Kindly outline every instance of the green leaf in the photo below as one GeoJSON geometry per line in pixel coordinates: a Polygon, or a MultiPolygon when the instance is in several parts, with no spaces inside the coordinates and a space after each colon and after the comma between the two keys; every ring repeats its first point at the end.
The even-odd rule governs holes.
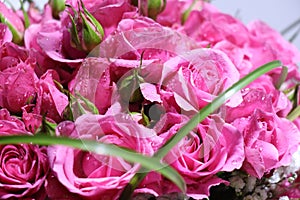
{"type": "Polygon", "coordinates": [[[89,151],[98,154],[109,156],[114,156],[123,158],[129,162],[134,163],[138,162],[145,168],[151,171],[156,170],[157,171],[173,182],[184,192],[186,191],[186,186],[184,181],[180,174],[175,170],[171,167],[166,164],[161,162],[159,158],[145,156],[131,150],[116,146],[117,145],[102,143],[90,140],[76,139],[65,137],[59,137],[43,135],[35,135],[31,136],[27,135],[15,135],[13,136],[0,136],[0,144],[4,145],[7,144],[21,144],[28,143],[26,144],[49,145],[63,145],[71,147],[80,149],[84,151],[89,151]]]}
{"type": "MultiPolygon", "coordinates": [[[[210,103],[202,109],[193,117],[182,127],[180,129],[174,136],[169,139],[163,147],[159,149],[155,155],[156,158],[162,159],[169,151],[195,127],[210,114],[220,107],[224,103],[229,99],[237,92],[246,86],[260,76],[277,67],[282,65],[280,61],[273,61],[262,66],[258,68],[238,81],[238,82],[234,84],[224,92],[217,97],[210,103]]],[[[130,198],[131,193],[125,190],[129,188],[132,192],[135,189],[145,176],[145,173],[140,171],[134,176],[128,185],[125,189],[122,194],[122,198],[119,200],[125,200],[130,198]]]]}

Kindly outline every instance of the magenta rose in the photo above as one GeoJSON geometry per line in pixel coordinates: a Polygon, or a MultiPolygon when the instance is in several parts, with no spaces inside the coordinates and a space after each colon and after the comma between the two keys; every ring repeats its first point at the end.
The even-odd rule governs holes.
{"type": "MultiPolygon", "coordinates": [[[[70,148],[61,146],[50,147],[48,152],[50,157],[52,170],[54,171],[60,183],[72,193],[79,195],[85,199],[117,199],[122,190],[139,168],[139,164],[131,164],[120,158],[99,155],[70,148]]],[[[78,118],[73,125],[67,122],[63,122],[57,127],[58,134],[73,137],[85,139],[92,139],[100,142],[109,143],[128,148],[146,155],[153,155],[154,151],[151,144],[160,142],[154,131],[146,128],[133,121],[130,116],[122,114],[115,116],[107,116],[86,114],[78,118]]],[[[51,193],[56,191],[47,191],[51,193]]]]}
{"type": "Polygon", "coordinates": [[[69,103],[68,97],[63,92],[59,90],[56,83],[54,81],[59,82],[59,75],[53,70],[49,70],[44,74],[42,75],[40,79],[37,83],[37,89],[38,87],[36,101],[33,111],[33,113],[43,116],[47,117],[57,122],[60,122],[63,118],[63,112],[69,103]]]}
{"type": "Polygon", "coordinates": [[[242,132],[244,138],[245,148],[245,161],[242,168],[248,173],[253,176],[260,178],[266,173],[270,172],[271,170],[279,167],[288,165],[291,161],[292,154],[296,151],[300,143],[300,133],[296,126],[290,121],[285,118],[278,117],[274,112],[262,110],[257,108],[247,117],[242,117],[235,120],[231,123],[235,126],[242,132]]]}
{"type": "Polygon", "coordinates": [[[13,113],[21,113],[21,108],[26,105],[31,103],[35,99],[37,90],[36,87],[37,78],[31,66],[26,64],[22,62],[15,67],[8,68],[0,72],[0,81],[1,85],[0,98],[0,106],[6,108],[13,113]]]}
{"type": "MultiPolygon", "coordinates": [[[[45,178],[46,178],[49,168],[48,158],[47,157],[46,148],[33,145],[22,144],[20,145],[0,145],[0,159],[1,163],[0,174],[0,199],[25,199],[30,198],[41,199],[46,198],[42,191],[45,178]]],[[[10,116],[8,111],[3,108],[0,112],[0,135],[29,134],[32,134],[26,131],[23,122],[19,120],[15,117],[10,116]]]]}
{"type": "MultiPolygon", "coordinates": [[[[219,116],[214,115],[204,120],[198,127],[175,146],[164,159],[168,163],[178,171],[184,178],[187,184],[187,195],[196,199],[208,198],[209,194],[209,188],[220,183],[225,183],[227,182],[217,177],[216,174],[221,171],[232,171],[241,167],[244,160],[244,144],[242,134],[233,126],[224,122],[219,116]]],[[[168,138],[177,133],[178,129],[183,125],[182,124],[175,124],[159,135],[161,138],[168,138]]],[[[170,183],[166,190],[169,192],[176,191],[176,188],[170,183]]],[[[169,116],[168,119],[177,119],[173,122],[179,122],[180,118],[176,117],[176,118],[169,116]]]]}

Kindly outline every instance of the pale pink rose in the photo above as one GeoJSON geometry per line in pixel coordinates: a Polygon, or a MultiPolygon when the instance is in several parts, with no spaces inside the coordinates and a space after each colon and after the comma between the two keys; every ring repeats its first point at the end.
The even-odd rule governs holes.
{"type": "MultiPolygon", "coordinates": [[[[1,162],[0,177],[0,199],[25,199],[32,198],[41,200],[45,198],[45,194],[43,192],[43,185],[46,177],[49,170],[49,165],[47,156],[46,152],[46,148],[35,145],[29,145],[26,144],[22,145],[0,145],[0,158],[1,162]]],[[[2,109],[0,112],[0,135],[5,135],[24,134],[29,135],[32,134],[26,131],[23,122],[16,118],[17,117],[12,117],[6,109],[2,109]]]]}
{"type": "Polygon", "coordinates": [[[36,86],[37,78],[33,70],[30,66],[25,63],[21,63],[14,67],[8,68],[0,72],[0,81],[1,85],[0,100],[0,106],[6,108],[11,112],[17,114],[22,112],[21,108],[24,106],[33,102],[36,96],[37,89],[36,86]]]}
{"type": "MultiPolygon", "coordinates": [[[[218,50],[208,49],[198,49],[188,52],[187,52],[164,63],[162,74],[161,84],[166,88],[165,91],[173,93],[174,98],[177,104],[182,110],[195,113],[214,99],[218,95],[227,89],[234,83],[239,80],[239,73],[227,56],[222,52],[218,50]]],[[[238,94],[236,96],[226,103],[231,106],[235,106],[239,104],[241,99],[238,94]]]]}
{"type": "Polygon", "coordinates": [[[4,24],[0,24],[0,45],[1,47],[4,43],[9,42],[13,41],[12,40],[12,34],[8,27],[6,27],[8,26],[4,24]]]}
{"type": "MultiPolygon", "coordinates": [[[[187,184],[187,195],[197,199],[209,197],[209,188],[212,186],[227,182],[217,177],[216,174],[221,171],[232,171],[241,167],[244,160],[244,144],[242,134],[233,126],[224,122],[220,117],[215,115],[206,119],[192,132],[175,146],[164,159],[168,163],[178,171],[184,178],[187,184]]],[[[183,124],[176,124],[160,135],[160,137],[167,138],[175,134],[182,125],[183,124]]],[[[169,186],[169,191],[176,191],[175,187],[169,186]]]]}
{"type": "MultiPolygon", "coordinates": [[[[118,158],[95,154],[61,146],[50,147],[48,152],[50,157],[52,169],[55,172],[60,183],[66,187],[71,192],[81,196],[85,199],[94,199],[98,198],[117,199],[122,190],[139,168],[139,164],[131,164],[120,158],[118,158]]],[[[96,140],[101,142],[114,144],[121,147],[125,147],[149,156],[153,155],[154,151],[152,147],[152,142],[159,142],[160,140],[156,135],[154,131],[146,128],[140,125],[131,119],[129,115],[121,114],[114,116],[93,115],[87,114],[78,118],[73,125],[63,121],[57,128],[57,134],[71,137],[96,140]]],[[[149,177],[148,182],[157,182],[151,177],[149,177]]]]}
{"type": "Polygon", "coordinates": [[[284,118],[280,118],[272,111],[269,112],[258,108],[253,111],[248,117],[242,117],[233,121],[232,124],[238,128],[243,134],[245,146],[245,161],[242,168],[248,173],[253,176],[260,178],[271,170],[279,167],[288,165],[290,163],[292,154],[296,151],[300,143],[300,133],[296,126],[290,121],[284,118]]]}
{"type": "Polygon", "coordinates": [[[245,26],[239,21],[235,18],[227,14],[222,13],[210,8],[206,6],[200,11],[196,10],[191,12],[187,20],[183,26],[183,30],[186,34],[204,45],[205,44],[214,46],[217,42],[224,41],[228,41],[240,47],[243,47],[245,43],[249,42],[249,33],[246,26],[245,26]]]}
{"type": "MultiPolygon", "coordinates": [[[[259,21],[254,21],[248,25],[251,40],[249,42],[248,49],[251,53],[250,60],[254,68],[256,68],[268,62],[275,60],[280,60],[284,65],[288,66],[288,75],[287,79],[291,79],[295,78],[299,80],[300,76],[296,63],[300,61],[300,52],[295,46],[284,39],[282,35],[273,29],[263,22],[259,21]]],[[[268,73],[273,77],[276,82],[280,74],[281,70],[282,69],[278,68],[268,73]]]]}
{"type": "Polygon", "coordinates": [[[247,49],[245,48],[240,47],[226,40],[222,40],[214,45],[214,46],[211,48],[220,50],[223,52],[227,55],[236,67],[240,73],[241,77],[242,77],[248,74],[253,70],[253,66],[249,58],[249,53],[247,49]]]}

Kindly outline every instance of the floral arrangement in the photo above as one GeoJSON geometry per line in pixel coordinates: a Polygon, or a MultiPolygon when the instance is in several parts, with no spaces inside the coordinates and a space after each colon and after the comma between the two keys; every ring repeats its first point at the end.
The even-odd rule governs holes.
{"type": "Polygon", "coordinates": [[[236,18],[221,12],[206,1],[178,0],[110,0],[100,1],[78,0],[50,0],[40,12],[32,1],[21,1],[21,9],[15,9],[6,3],[0,2],[0,176],[0,199],[107,199],[237,199],[252,200],[279,199],[283,200],[300,198],[300,94],[299,90],[300,76],[297,64],[300,60],[300,51],[262,21],[255,21],[246,26],[236,18]]]}

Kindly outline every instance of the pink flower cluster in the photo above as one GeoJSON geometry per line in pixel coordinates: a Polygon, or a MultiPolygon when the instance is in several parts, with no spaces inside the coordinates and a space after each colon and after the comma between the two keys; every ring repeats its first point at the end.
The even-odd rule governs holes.
{"type": "MultiPolygon", "coordinates": [[[[211,187],[222,184],[229,185],[228,181],[218,176],[220,172],[239,170],[259,179],[271,175],[275,169],[290,164],[293,154],[300,145],[299,118],[289,121],[288,116],[299,104],[299,89],[300,75],[297,64],[300,60],[300,52],[277,32],[261,21],[255,21],[247,26],[235,18],[219,11],[210,4],[202,2],[171,0],[149,5],[142,1],[138,4],[125,0],[106,1],[72,0],[60,1],[67,8],[60,10],[52,4],[46,4],[42,13],[37,12],[32,2],[26,15],[21,11],[15,11],[0,1],[0,135],[23,134],[27,135],[40,134],[44,129],[44,121],[57,124],[56,135],[82,139],[89,139],[120,146],[152,157],[191,117],[241,78],[265,63],[279,59],[288,70],[284,82],[279,84],[282,74],[281,68],[275,69],[254,81],[199,124],[162,159],[181,174],[187,185],[187,195],[195,199],[209,198],[211,187]],[[100,113],[95,114],[83,100],[90,100],[100,113]]],[[[137,163],[130,163],[120,158],[98,155],[63,146],[42,147],[35,145],[1,145],[0,150],[0,198],[70,199],[118,199],[122,191],[141,166],[137,163]]],[[[176,186],[157,172],[149,172],[134,193],[149,193],[156,196],[179,191],[176,186]]],[[[293,188],[293,197],[300,198],[298,188],[293,188]]],[[[295,184],[300,184],[299,177],[295,184]]]]}

